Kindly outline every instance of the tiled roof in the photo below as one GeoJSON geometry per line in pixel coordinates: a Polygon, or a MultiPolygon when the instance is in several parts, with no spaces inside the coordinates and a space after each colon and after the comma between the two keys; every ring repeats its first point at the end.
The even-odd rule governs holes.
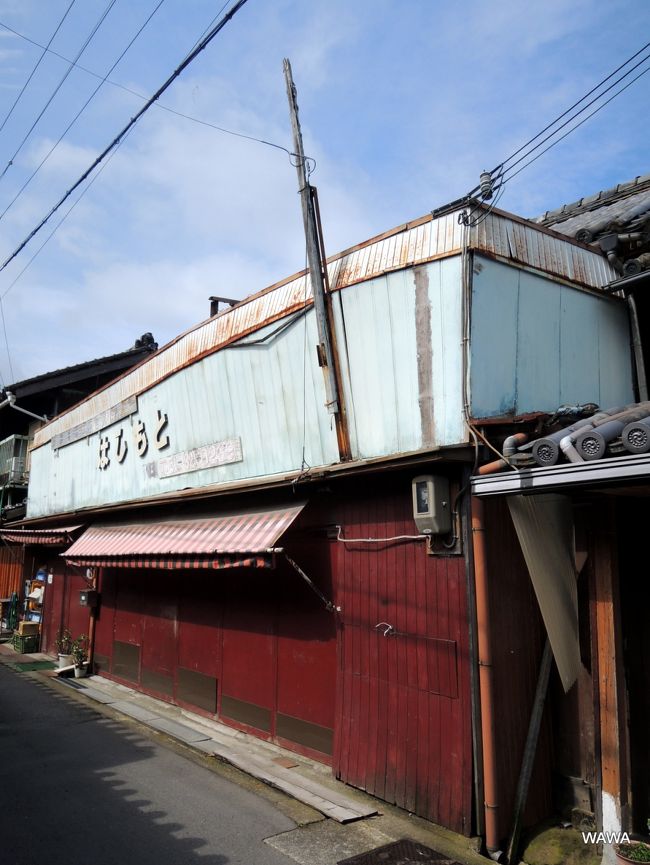
{"type": "Polygon", "coordinates": [[[532,221],[585,242],[590,242],[600,234],[612,231],[620,232],[640,230],[650,219],[650,174],[646,174],[608,190],[602,191],[536,217],[532,221]]]}

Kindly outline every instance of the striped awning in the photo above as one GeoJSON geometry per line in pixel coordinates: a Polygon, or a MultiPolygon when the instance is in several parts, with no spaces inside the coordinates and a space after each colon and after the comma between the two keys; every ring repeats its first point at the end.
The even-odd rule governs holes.
{"type": "Polygon", "coordinates": [[[303,510],[305,503],[287,507],[232,513],[211,517],[131,523],[96,525],[91,527],[62,555],[69,562],[76,565],[131,568],[184,569],[223,569],[239,567],[273,568],[273,555],[277,550],[277,541],[303,510]]]}
{"type": "Polygon", "coordinates": [[[8,528],[0,529],[0,540],[10,543],[25,545],[68,546],[72,541],[72,535],[83,526],[76,525],[74,526],[61,527],[54,529],[30,529],[8,528]]]}

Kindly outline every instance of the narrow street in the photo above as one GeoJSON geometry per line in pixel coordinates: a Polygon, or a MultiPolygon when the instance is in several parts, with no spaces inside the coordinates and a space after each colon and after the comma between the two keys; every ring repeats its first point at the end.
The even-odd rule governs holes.
{"type": "Polygon", "coordinates": [[[4,792],[0,818],[1,860],[8,865],[150,865],[286,865],[290,860],[264,843],[265,838],[293,829],[295,823],[262,798],[232,782],[65,695],[61,695],[37,679],[0,665],[0,755],[4,792]]]}

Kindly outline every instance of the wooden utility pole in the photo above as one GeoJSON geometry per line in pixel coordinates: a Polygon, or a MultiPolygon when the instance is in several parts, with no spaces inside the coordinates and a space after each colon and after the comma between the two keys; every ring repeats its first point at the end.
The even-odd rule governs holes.
{"type": "Polygon", "coordinates": [[[298,114],[297,93],[293,80],[290,62],[285,58],[283,63],[293,136],[295,165],[297,170],[303,217],[308,261],[319,342],[317,346],[318,363],[323,370],[326,395],[326,406],[329,413],[335,416],[338,444],[341,459],[350,459],[350,447],[338,365],[331,321],[329,297],[326,291],[327,264],[324,258],[322,239],[319,233],[315,203],[315,189],[310,186],[298,114]]]}

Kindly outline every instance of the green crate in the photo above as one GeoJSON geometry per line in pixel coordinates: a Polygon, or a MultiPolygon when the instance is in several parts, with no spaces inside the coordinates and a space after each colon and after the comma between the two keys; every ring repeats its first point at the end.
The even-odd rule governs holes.
{"type": "Polygon", "coordinates": [[[26,654],[38,652],[39,648],[39,635],[21,635],[15,632],[13,636],[13,647],[15,651],[21,654],[26,654]]]}

